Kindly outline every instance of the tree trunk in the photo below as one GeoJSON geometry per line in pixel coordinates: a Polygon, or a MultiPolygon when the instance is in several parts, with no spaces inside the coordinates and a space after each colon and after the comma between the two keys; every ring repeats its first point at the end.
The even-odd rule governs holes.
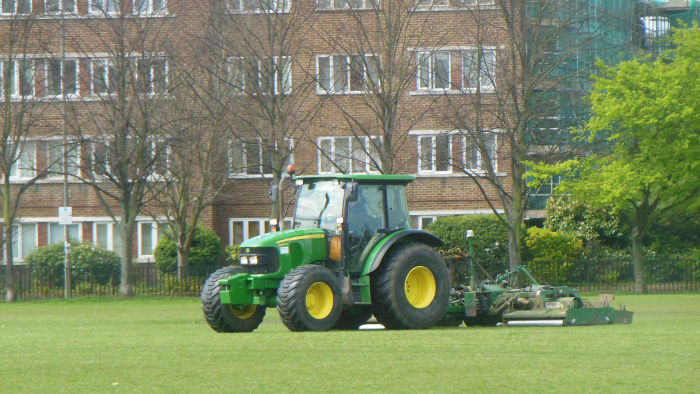
{"type": "Polygon", "coordinates": [[[644,235],[639,226],[636,223],[632,228],[631,236],[632,246],[632,259],[634,271],[634,281],[635,279],[634,289],[636,293],[647,294],[647,288],[644,279],[644,261],[642,243],[644,235]]]}
{"type": "Polygon", "coordinates": [[[508,221],[508,239],[509,267],[512,269],[521,264],[522,240],[522,224],[524,213],[522,171],[514,161],[512,175],[513,187],[511,195],[512,197],[512,204],[510,208],[510,212],[506,212],[506,216],[508,221]]]}
{"type": "Polygon", "coordinates": [[[127,218],[125,223],[122,217],[122,221],[119,225],[122,237],[122,247],[119,252],[121,260],[120,297],[129,297],[133,296],[133,290],[131,285],[132,267],[133,234],[134,234],[135,221],[127,218]]]}
{"type": "Polygon", "coordinates": [[[188,273],[190,247],[183,247],[179,244],[176,249],[177,249],[177,270],[178,280],[182,280],[186,278],[188,273]]]}
{"type": "Polygon", "coordinates": [[[4,255],[5,259],[7,268],[6,286],[5,293],[5,300],[8,302],[12,302],[15,300],[14,277],[14,269],[12,259],[13,259],[12,252],[12,243],[11,241],[12,237],[11,224],[5,234],[4,245],[5,254],[4,255]]]}

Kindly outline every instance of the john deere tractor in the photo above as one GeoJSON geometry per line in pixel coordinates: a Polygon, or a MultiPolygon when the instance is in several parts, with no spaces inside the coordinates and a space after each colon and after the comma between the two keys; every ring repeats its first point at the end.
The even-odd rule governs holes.
{"type": "Polygon", "coordinates": [[[240,247],[240,266],[222,268],[208,277],[202,292],[202,307],[208,324],[217,332],[245,332],[255,330],[264,318],[266,308],[276,307],[284,324],[292,331],[320,331],[332,329],[355,329],[367,321],[372,314],[386,327],[392,329],[419,329],[434,326],[445,314],[450,296],[449,274],[446,265],[433,248],[443,244],[439,238],[425,231],[410,229],[409,216],[404,190],[405,185],[415,180],[411,175],[337,175],[333,176],[302,176],[294,178],[299,186],[292,229],[264,234],[243,242],[240,247]]]}

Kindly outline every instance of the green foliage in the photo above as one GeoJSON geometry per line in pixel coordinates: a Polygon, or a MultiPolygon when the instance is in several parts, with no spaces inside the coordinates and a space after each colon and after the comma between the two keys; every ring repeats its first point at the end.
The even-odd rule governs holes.
{"type": "Polygon", "coordinates": [[[571,234],[557,232],[544,228],[532,227],[527,229],[527,235],[525,239],[525,243],[530,252],[533,261],[548,261],[569,262],[580,256],[583,250],[583,245],[582,240],[571,234]]]}
{"type": "Polygon", "coordinates": [[[225,257],[225,261],[227,265],[238,265],[240,261],[240,245],[227,245],[224,251],[225,257]]]}
{"type": "Polygon", "coordinates": [[[495,215],[476,215],[474,216],[457,216],[441,217],[429,225],[427,230],[442,239],[446,244],[440,250],[444,252],[460,250],[465,253],[469,252],[468,240],[465,236],[467,230],[474,230],[473,245],[473,258],[481,263],[485,262],[500,263],[508,260],[508,239],[506,227],[495,215]]]}
{"type": "Polygon", "coordinates": [[[587,254],[591,254],[592,249],[597,249],[598,245],[613,247],[621,247],[626,246],[628,242],[629,226],[624,223],[618,209],[611,207],[606,208],[592,205],[572,198],[568,196],[558,196],[550,198],[547,202],[547,216],[544,224],[546,228],[558,232],[564,232],[572,234],[586,242],[587,254]]]}
{"type": "MultiPolygon", "coordinates": [[[[89,242],[77,243],[71,241],[71,259],[72,273],[71,277],[74,287],[78,278],[86,278],[93,283],[101,285],[112,283],[118,283],[120,270],[120,257],[115,253],[104,249],[89,242]]],[[[54,244],[38,248],[27,257],[26,261],[30,266],[34,275],[43,286],[62,286],[64,282],[64,244],[54,244]]]]}
{"type": "MultiPolygon", "coordinates": [[[[220,264],[224,253],[220,238],[213,230],[198,225],[195,230],[194,236],[190,250],[189,261],[189,267],[198,270],[206,271],[220,264]]],[[[171,238],[173,234],[169,232],[166,236],[161,237],[154,251],[154,258],[159,269],[164,273],[177,273],[177,249],[174,241],[171,238]]]]}

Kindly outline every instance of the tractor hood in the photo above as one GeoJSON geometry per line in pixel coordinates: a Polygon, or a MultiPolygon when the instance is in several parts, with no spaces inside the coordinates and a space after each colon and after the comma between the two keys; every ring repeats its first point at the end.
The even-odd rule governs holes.
{"type": "Polygon", "coordinates": [[[325,230],[318,228],[311,228],[307,229],[292,229],[279,232],[274,232],[268,233],[251,238],[240,244],[241,249],[248,248],[273,247],[287,246],[288,242],[310,239],[318,239],[325,238],[325,230]]]}

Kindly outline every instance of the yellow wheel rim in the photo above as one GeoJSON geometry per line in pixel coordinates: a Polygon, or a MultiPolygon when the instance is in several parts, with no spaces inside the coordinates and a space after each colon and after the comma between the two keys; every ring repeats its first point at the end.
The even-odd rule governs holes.
{"type": "Polygon", "coordinates": [[[415,266],[408,274],[405,281],[405,292],[408,302],[414,307],[420,309],[424,308],[431,304],[435,296],[436,290],[436,282],[434,276],[430,270],[423,266],[415,266]]]}
{"type": "Polygon", "coordinates": [[[306,294],[306,307],[309,314],[316,319],[323,319],[330,315],[333,307],[334,299],[332,290],[326,283],[320,282],[314,282],[309,288],[306,294]]]}
{"type": "Polygon", "coordinates": [[[237,318],[242,319],[247,319],[251,317],[255,312],[257,308],[257,305],[238,306],[230,305],[230,310],[237,318]]]}

